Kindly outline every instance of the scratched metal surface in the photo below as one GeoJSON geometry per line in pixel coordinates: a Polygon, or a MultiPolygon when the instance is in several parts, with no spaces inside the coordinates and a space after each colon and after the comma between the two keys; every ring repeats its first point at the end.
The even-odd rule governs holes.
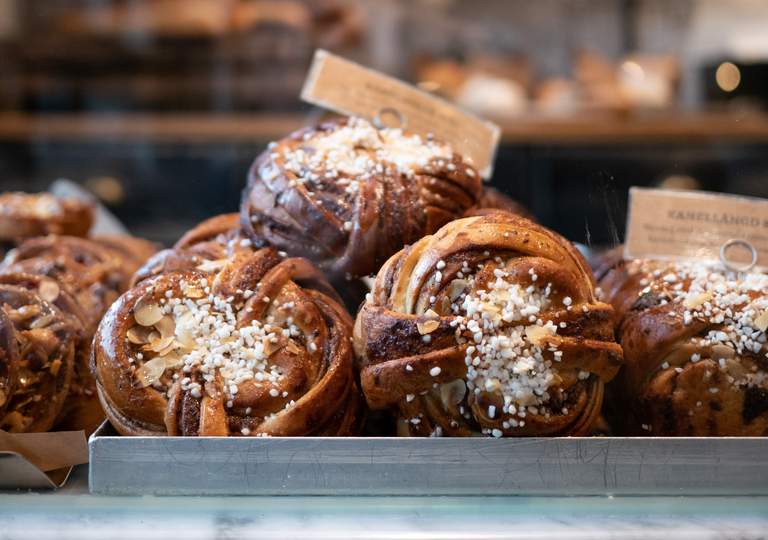
{"type": "Polygon", "coordinates": [[[421,439],[399,438],[235,438],[123,437],[112,435],[110,427],[102,427],[90,440],[90,491],[99,494],[214,495],[583,495],[607,494],[624,495],[745,495],[768,494],[768,438],[544,438],[531,439],[441,438],[421,439]]]}

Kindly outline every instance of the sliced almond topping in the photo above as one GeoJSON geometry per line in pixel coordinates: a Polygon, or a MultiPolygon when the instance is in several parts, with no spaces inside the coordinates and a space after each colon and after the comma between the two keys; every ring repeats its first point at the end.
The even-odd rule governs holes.
{"type": "Polygon", "coordinates": [[[454,279],[450,284],[448,288],[448,295],[451,301],[452,302],[456,300],[466,289],[468,285],[468,281],[463,279],[454,279]]]}
{"type": "Polygon", "coordinates": [[[152,326],[154,325],[163,318],[163,312],[159,305],[149,300],[141,299],[134,308],[134,317],[137,323],[143,326],[152,326]]]}
{"type": "Polygon", "coordinates": [[[686,308],[691,309],[697,308],[707,302],[713,298],[713,292],[704,292],[699,294],[691,295],[687,296],[684,301],[683,304],[686,308]]]}
{"type": "Polygon", "coordinates": [[[225,266],[227,262],[227,259],[221,259],[217,260],[206,260],[201,264],[197,266],[197,269],[204,272],[216,272],[225,266]]]}
{"type": "Polygon", "coordinates": [[[552,334],[545,328],[541,326],[528,326],[525,330],[526,337],[534,344],[539,345],[543,340],[552,334]]]}
{"type": "Polygon", "coordinates": [[[430,307],[423,315],[431,319],[439,319],[439,315],[432,309],[430,307]]]}
{"type": "Polygon", "coordinates": [[[57,282],[53,280],[42,280],[38,288],[38,293],[42,299],[48,302],[54,302],[58,297],[60,293],[60,288],[57,282]]]}
{"type": "Polygon", "coordinates": [[[761,331],[761,332],[765,332],[768,328],[768,310],[761,313],[756,319],[755,317],[754,323],[755,327],[761,331]]]}
{"type": "Polygon", "coordinates": [[[283,344],[278,342],[276,343],[269,340],[264,343],[264,354],[268,357],[283,347],[283,344]]]}
{"type": "Polygon", "coordinates": [[[183,347],[187,349],[194,349],[197,345],[194,336],[193,321],[194,323],[194,316],[192,312],[186,312],[180,316],[175,326],[175,334],[177,342],[183,347]]]}
{"type": "Polygon", "coordinates": [[[172,335],[165,338],[159,337],[143,347],[143,349],[159,353],[166,352],[173,348],[175,339],[173,335],[172,335]]]}
{"type": "Polygon", "coordinates": [[[165,339],[169,337],[173,337],[175,334],[175,323],[173,317],[169,315],[167,315],[162,318],[154,325],[157,330],[160,334],[162,339],[165,339]]]}
{"type": "Polygon", "coordinates": [[[425,321],[417,321],[417,329],[420,334],[423,335],[429,334],[435,330],[440,326],[440,321],[432,319],[425,321]]]}
{"type": "Polygon", "coordinates": [[[148,361],[138,368],[135,373],[138,380],[142,387],[147,387],[159,381],[166,368],[165,358],[157,357],[148,361]]]}
{"type": "Polygon", "coordinates": [[[184,355],[178,351],[173,349],[165,354],[161,355],[165,363],[166,369],[172,368],[177,366],[181,364],[184,355]]]}
{"type": "Polygon", "coordinates": [[[294,342],[293,340],[289,340],[287,344],[286,345],[286,350],[293,354],[299,354],[301,350],[294,342]]]}
{"type": "Polygon", "coordinates": [[[150,333],[154,331],[151,328],[137,325],[130,328],[126,331],[126,336],[129,342],[134,344],[143,345],[149,343],[150,339],[149,338],[150,333]]]}

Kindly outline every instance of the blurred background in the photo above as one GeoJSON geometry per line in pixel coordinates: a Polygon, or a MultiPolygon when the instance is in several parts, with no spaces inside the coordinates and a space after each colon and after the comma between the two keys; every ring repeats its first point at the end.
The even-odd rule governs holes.
{"type": "Polygon", "coordinates": [[[236,209],[249,164],[267,143],[320,118],[323,112],[299,102],[298,95],[314,49],[320,46],[421,86],[499,123],[503,133],[492,184],[522,202],[543,222],[574,240],[596,245],[611,245],[623,235],[627,188],[632,185],[711,190],[768,197],[768,2],[759,0],[269,0],[0,0],[0,189],[43,190],[56,178],[66,177],[88,188],[136,233],[168,244],[203,217],[236,209]]]}

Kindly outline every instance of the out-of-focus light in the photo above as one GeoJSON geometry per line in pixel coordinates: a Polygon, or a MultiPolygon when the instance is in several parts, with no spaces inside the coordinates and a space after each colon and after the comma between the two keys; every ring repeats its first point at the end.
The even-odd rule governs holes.
{"type": "Polygon", "coordinates": [[[106,203],[112,205],[117,205],[123,202],[125,198],[125,190],[121,181],[113,177],[106,176],[90,178],[86,182],[86,187],[101,200],[106,203]]]}
{"type": "Polygon", "coordinates": [[[638,62],[627,60],[622,63],[621,66],[622,71],[629,77],[633,79],[640,80],[645,77],[645,72],[642,66],[638,62]]]}
{"type": "Polygon", "coordinates": [[[741,77],[740,71],[737,66],[730,62],[724,62],[718,66],[715,76],[716,82],[720,89],[726,92],[732,92],[739,86],[741,77]]]}

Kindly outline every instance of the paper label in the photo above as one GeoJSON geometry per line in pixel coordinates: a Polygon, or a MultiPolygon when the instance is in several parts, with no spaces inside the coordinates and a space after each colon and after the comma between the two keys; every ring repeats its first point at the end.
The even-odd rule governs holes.
{"type": "Polygon", "coordinates": [[[304,101],[333,110],[342,114],[361,117],[372,121],[379,114],[384,118],[386,110],[396,110],[404,121],[404,128],[423,136],[432,133],[437,138],[449,144],[458,152],[471,158],[476,168],[484,178],[490,177],[501,131],[498,126],[459,109],[445,100],[438,98],[401,81],[319,49],[316,52],[301,94],[304,101]]]}
{"type": "MultiPolygon", "coordinates": [[[[625,248],[625,257],[682,260],[720,260],[721,247],[730,240],[745,241],[753,246],[757,257],[757,267],[768,267],[768,200],[739,196],[693,191],[674,191],[634,187],[630,189],[625,248]]],[[[739,264],[749,263],[753,256],[750,249],[737,244],[727,252],[727,260],[739,264]]]]}

